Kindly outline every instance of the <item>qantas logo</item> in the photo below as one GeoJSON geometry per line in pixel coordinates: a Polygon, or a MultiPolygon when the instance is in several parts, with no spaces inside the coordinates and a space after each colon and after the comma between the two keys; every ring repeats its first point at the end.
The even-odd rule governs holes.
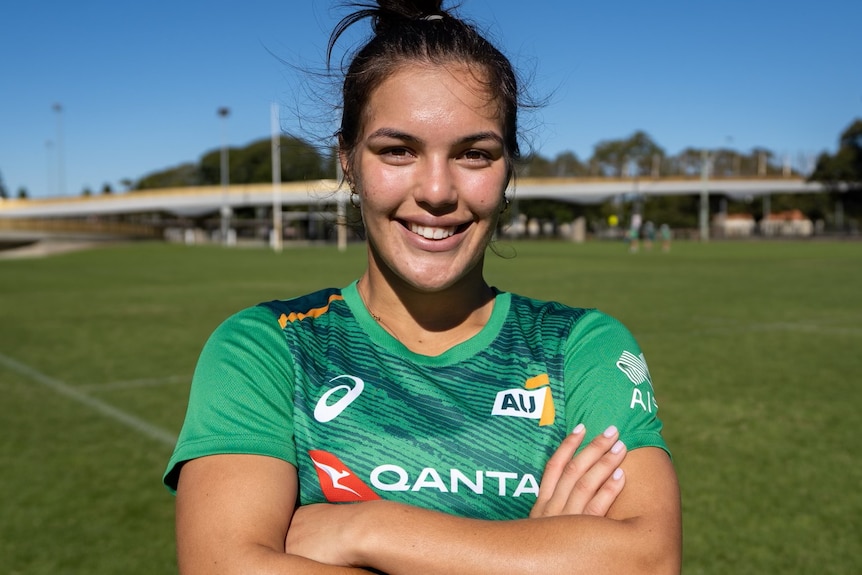
{"type": "Polygon", "coordinates": [[[491,415],[516,417],[539,420],[539,426],[553,425],[555,418],[555,413],[549,378],[546,373],[526,380],[524,389],[518,388],[497,392],[491,415]]]}
{"type": "Polygon", "coordinates": [[[343,503],[376,500],[381,498],[364,483],[342,462],[333,454],[320,450],[312,450],[308,452],[316,469],[321,488],[327,501],[334,503],[343,503]]]}
{"type": "Polygon", "coordinates": [[[334,387],[326,392],[318,401],[315,407],[314,413],[314,417],[318,422],[325,423],[331,421],[337,417],[355,400],[360,396],[364,389],[364,384],[363,380],[357,377],[348,375],[341,375],[330,380],[331,383],[337,380],[346,379],[350,381],[353,385],[344,384],[334,387]],[[344,392],[344,395],[331,404],[328,403],[330,398],[340,392],[344,392]]]}
{"type": "MultiPolygon", "coordinates": [[[[403,467],[393,464],[383,464],[376,467],[370,472],[370,481],[374,488],[383,492],[406,491],[415,492],[429,490],[447,493],[471,492],[477,495],[496,495],[502,497],[520,497],[526,495],[538,496],[539,484],[534,474],[484,470],[465,472],[458,469],[439,471],[433,468],[424,468],[414,477],[403,467]]],[[[336,456],[323,450],[310,450],[308,453],[316,469],[321,488],[326,499],[332,503],[343,503],[375,500],[382,499],[336,456]]]]}

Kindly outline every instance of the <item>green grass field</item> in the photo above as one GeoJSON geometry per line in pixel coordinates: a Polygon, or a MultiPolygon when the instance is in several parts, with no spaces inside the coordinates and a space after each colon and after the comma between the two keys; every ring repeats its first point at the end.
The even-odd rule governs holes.
{"type": "MultiPolygon", "coordinates": [[[[534,243],[500,244],[506,258],[489,255],[486,272],[491,283],[509,291],[607,311],[627,324],[640,341],[648,360],[682,486],[685,530],[684,574],[862,573],[862,443],[856,434],[862,420],[862,243],[677,243],[668,255],[656,250],[632,255],[618,243],[534,243]]],[[[198,352],[209,332],[231,312],[263,300],[294,296],[328,285],[344,286],[364,268],[364,248],[356,244],[343,254],[330,247],[291,249],[277,255],[265,250],[145,244],[111,247],[42,259],[0,261],[0,574],[158,574],[175,572],[172,499],[159,481],[184,414],[188,384],[198,352]]]]}

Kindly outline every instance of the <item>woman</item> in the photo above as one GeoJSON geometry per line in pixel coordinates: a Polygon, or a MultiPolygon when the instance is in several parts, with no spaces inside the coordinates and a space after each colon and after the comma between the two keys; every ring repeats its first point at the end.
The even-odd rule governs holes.
{"type": "Polygon", "coordinates": [[[368,6],[342,21],[331,37],[330,48],[348,26],[370,15],[376,34],[355,56],[345,77],[339,148],[346,181],[360,204],[368,240],[368,269],[357,281],[342,289],[327,289],[299,298],[262,304],[229,318],[210,338],[196,368],[187,418],[164,481],[177,491],[177,542],[181,573],[527,573],[678,573],[680,565],[681,532],[678,487],[662,437],[649,375],[637,344],[625,328],[600,312],[535,301],[490,287],[483,278],[484,255],[506,203],[504,196],[517,155],[517,82],[508,60],[472,28],[441,8],[440,2],[413,0],[368,6]]]}

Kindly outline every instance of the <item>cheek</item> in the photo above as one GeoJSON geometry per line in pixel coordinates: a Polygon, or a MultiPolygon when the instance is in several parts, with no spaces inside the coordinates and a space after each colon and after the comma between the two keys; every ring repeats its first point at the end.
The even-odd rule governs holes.
{"type": "Polygon", "coordinates": [[[375,168],[367,169],[362,172],[360,189],[364,201],[368,201],[370,205],[381,208],[397,206],[409,188],[409,180],[404,170],[399,171],[385,169],[385,165],[375,168]]]}
{"type": "Polygon", "coordinates": [[[502,178],[485,175],[475,174],[477,175],[468,175],[462,179],[461,185],[463,191],[463,197],[469,201],[474,207],[479,212],[483,215],[493,215],[498,213],[503,203],[504,191],[503,184],[505,180],[502,178]]]}

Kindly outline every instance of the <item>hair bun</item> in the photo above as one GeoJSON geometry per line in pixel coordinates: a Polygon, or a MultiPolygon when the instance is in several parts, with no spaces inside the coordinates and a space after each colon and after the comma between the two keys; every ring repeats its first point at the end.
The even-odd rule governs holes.
{"type": "Polygon", "coordinates": [[[394,15],[405,19],[416,20],[426,16],[440,14],[443,12],[442,6],[443,0],[378,0],[381,16],[390,15],[394,15]]]}
{"type": "Polygon", "coordinates": [[[373,26],[374,32],[379,34],[394,27],[398,27],[406,21],[417,21],[429,16],[439,15],[443,12],[442,5],[442,0],[378,0],[379,9],[375,13],[373,20],[373,26]]]}

